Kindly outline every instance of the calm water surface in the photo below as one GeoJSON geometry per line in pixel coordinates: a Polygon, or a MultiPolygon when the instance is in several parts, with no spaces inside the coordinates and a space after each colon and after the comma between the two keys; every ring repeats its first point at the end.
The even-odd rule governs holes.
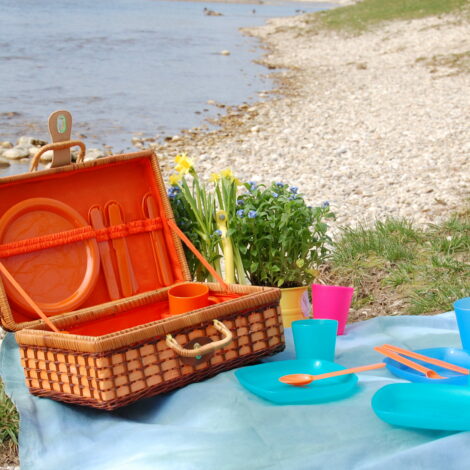
{"type": "MultiPolygon", "coordinates": [[[[88,147],[111,145],[115,153],[132,148],[130,140],[138,131],[149,137],[173,135],[182,129],[200,125],[206,117],[215,116],[217,109],[206,104],[209,99],[228,104],[240,104],[255,99],[258,92],[271,88],[271,81],[265,77],[266,69],[251,62],[262,54],[255,39],[240,35],[238,28],[263,24],[270,17],[294,15],[298,10],[311,11],[329,8],[329,4],[292,3],[271,5],[220,4],[145,0],[40,0],[0,0],[2,23],[0,31],[0,139],[14,141],[19,135],[32,135],[49,140],[46,124],[48,115],[54,110],[63,108],[71,111],[74,117],[73,135],[82,134],[88,147]],[[203,15],[203,7],[221,12],[224,16],[214,17],[203,15]],[[230,50],[230,56],[219,55],[221,50],[230,50]]],[[[17,172],[18,165],[14,165],[2,174],[17,172]]]]}

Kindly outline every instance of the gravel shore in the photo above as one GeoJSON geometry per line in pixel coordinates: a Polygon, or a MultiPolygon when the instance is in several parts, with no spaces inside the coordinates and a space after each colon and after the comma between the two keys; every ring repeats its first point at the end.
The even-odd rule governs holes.
{"type": "Polygon", "coordinates": [[[386,216],[409,217],[419,224],[438,222],[460,207],[470,194],[470,144],[469,135],[470,75],[454,67],[452,59],[469,50],[470,25],[450,16],[437,17],[391,23],[358,36],[348,36],[328,31],[307,32],[306,16],[270,20],[266,26],[245,31],[261,40],[267,51],[262,62],[270,69],[280,69],[274,73],[280,88],[265,102],[226,109],[227,115],[221,118],[221,130],[214,132],[187,131],[162,145],[155,145],[167,173],[171,170],[171,157],[182,151],[195,158],[197,170],[204,175],[230,166],[241,179],[263,182],[282,181],[298,186],[312,205],[328,199],[337,215],[336,225],[367,223],[386,216]]]}

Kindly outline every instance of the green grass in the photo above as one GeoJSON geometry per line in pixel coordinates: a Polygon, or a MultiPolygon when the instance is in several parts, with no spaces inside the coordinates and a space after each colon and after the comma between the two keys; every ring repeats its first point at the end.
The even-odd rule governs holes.
{"type": "Polygon", "coordinates": [[[429,16],[449,13],[453,12],[459,14],[465,11],[465,15],[467,15],[467,8],[469,4],[469,0],[364,0],[356,4],[310,15],[311,21],[317,25],[332,29],[359,33],[367,30],[383,22],[395,20],[407,20],[429,16]]]}
{"type": "Polygon", "coordinates": [[[422,63],[431,68],[431,73],[436,73],[444,68],[453,71],[446,75],[454,75],[458,73],[470,73],[470,51],[466,51],[459,53],[452,53],[444,55],[435,55],[429,58],[421,57],[416,60],[417,63],[422,63]]]}
{"type": "Polygon", "coordinates": [[[344,228],[338,240],[335,244],[329,274],[329,281],[346,285],[355,285],[356,292],[353,308],[359,311],[365,309],[371,312],[370,316],[377,314],[426,314],[452,310],[452,304],[456,299],[470,295],[470,211],[453,217],[443,224],[429,226],[425,229],[416,228],[410,221],[399,219],[389,219],[382,222],[376,222],[373,227],[344,228]]]}
{"type": "Polygon", "coordinates": [[[0,379],[0,466],[12,464],[17,464],[18,440],[19,418],[18,413],[16,409],[5,393],[2,381],[0,379]]]}

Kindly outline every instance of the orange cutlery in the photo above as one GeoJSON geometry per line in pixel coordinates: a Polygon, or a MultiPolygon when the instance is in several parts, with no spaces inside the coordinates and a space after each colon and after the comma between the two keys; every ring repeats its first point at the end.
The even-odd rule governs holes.
{"type": "MultiPolygon", "coordinates": [[[[125,238],[116,238],[111,240],[116,256],[122,293],[124,297],[129,297],[136,293],[138,289],[138,286],[131,260],[127,244],[125,238]]],[[[124,224],[124,221],[120,205],[115,201],[110,201],[106,204],[105,209],[108,215],[110,226],[118,226],[124,224]]]]}
{"type": "MultiPolygon", "coordinates": [[[[174,281],[171,265],[168,257],[164,235],[162,230],[157,230],[151,233],[153,242],[153,248],[158,276],[162,280],[163,285],[168,286],[172,285],[174,281]]],[[[155,219],[159,217],[159,211],[157,203],[152,194],[148,193],[143,197],[142,209],[145,217],[152,219],[155,219]]]]}

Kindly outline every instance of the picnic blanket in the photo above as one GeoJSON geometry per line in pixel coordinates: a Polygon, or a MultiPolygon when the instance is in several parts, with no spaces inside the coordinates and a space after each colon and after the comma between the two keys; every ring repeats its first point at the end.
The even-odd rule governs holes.
{"type": "MultiPolygon", "coordinates": [[[[241,470],[381,469],[424,469],[469,470],[470,432],[456,433],[406,429],[390,426],[376,417],[369,405],[373,394],[384,385],[400,381],[384,369],[360,374],[360,391],[353,396],[336,402],[305,406],[277,406],[252,395],[240,386],[232,371],[170,393],[144,400],[113,412],[107,412],[64,404],[30,395],[25,386],[14,336],[10,333],[3,342],[0,354],[0,372],[8,393],[18,408],[21,416],[20,437],[21,470],[241,470]]],[[[346,367],[377,362],[382,357],[371,348],[385,342],[412,349],[447,346],[461,347],[454,312],[434,316],[381,317],[348,326],[346,335],[338,338],[336,361],[346,367]]],[[[294,359],[291,329],[286,329],[287,350],[266,361],[294,359]]]]}

